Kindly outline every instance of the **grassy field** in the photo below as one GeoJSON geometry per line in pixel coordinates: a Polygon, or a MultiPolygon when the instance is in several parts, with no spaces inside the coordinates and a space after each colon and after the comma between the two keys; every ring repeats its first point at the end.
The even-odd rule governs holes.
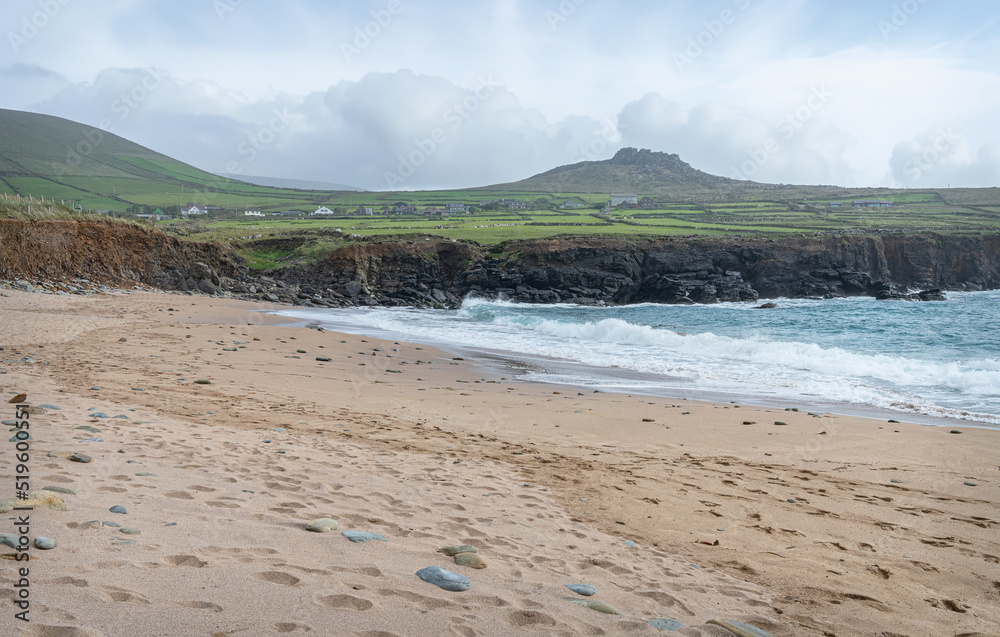
{"type": "MultiPolygon", "coordinates": [[[[575,236],[598,237],[639,237],[807,234],[838,232],[934,231],[951,232],[995,232],[1000,230],[1000,207],[961,206],[947,203],[935,193],[916,193],[890,208],[829,207],[829,202],[747,202],[698,205],[666,201],[660,210],[616,210],[606,213],[594,209],[507,211],[482,211],[471,214],[441,215],[393,215],[280,218],[275,217],[251,218],[237,217],[164,221],[157,225],[164,231],[195,240],[213,240],[228,244],[248,259],[253,268],[265,269],[313,261],[335,247],[381,238],[405,238],[411,240],[442,238],[496,244],[511,240],[575,236]]],[[[419,193],[427,201],[440,202],[442,193],[419,193]]],[[[371,194],[355,193],[361,199],[371,194]]]]}

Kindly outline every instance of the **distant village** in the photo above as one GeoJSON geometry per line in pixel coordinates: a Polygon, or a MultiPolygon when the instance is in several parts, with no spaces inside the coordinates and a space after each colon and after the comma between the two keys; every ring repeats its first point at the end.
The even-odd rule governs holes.
{"type": "MultiPolygon", "coordinates": [[[[328,217],[390,215],[420,215],[435,216],[471,214],[484,211],[517,211],[557,209],[566,210],[587,208],[600,209],[606,212],[615,209],[654,209],[658,206],[653,199],[632,193],[611,193],[605,203],[589,203],[578,197],[571,197],[555,205],[550,200],[532,202],[504,198],[467,203],[461,202],[449,202],[442,205],[432,205],[420,206],[411,202],[399,201],[379,207],[361,205],[351,208],[336,206],[332,209],[324,204],[311,211],[291,210],[268,212],[247,209],[243,213],[243,217],[328,217]]],[[[180,218],[190,218],[222,212],[219,206],[202,206],[190,203],[180,209],[180,218]]],[[[152,212],[136,214],[137,218],[160,220],[174,218],[158,209],[152,212]]]]}
{"type": "MultiPolygon", "coordinates": [[[[533,202],[504,198],[471,202],[450,202],[439,205],[420,205],[402,200],[377,207],[362,204],[353,207],[317,205],[313,211],[289,210],[268,212],[246,209],[241,216],[249,218],[280,217],[323,217],[413,215],[435,216],[464,215],[492,211],[504,211],[597,209],[606,214],[618,210],[657,210],[663,204],[647,196],[641,197],[634,193],[615,192],[610,194],[605,202],[587,202],[579,197],[571,197],[561,201],[541,198],[533,202]]],[[[226,212],[227,216],[234,214],[219,207],[190,203],[180,208],[179,218],[195,218],[206,215],[226,212]]],[[[852,206],[856,208],[891,208],[894,202],[886,200],[854,200],[849,202],[831,201],[828,207],[835,208],[852,206]]],[[[137,213],[135,217],[157,221],[177,218],[177,215],[166,214],[160,208],[150,212],[137,213]]],[[[97,210],[98,213],[109,214],[104,210],[97,210]]]]}

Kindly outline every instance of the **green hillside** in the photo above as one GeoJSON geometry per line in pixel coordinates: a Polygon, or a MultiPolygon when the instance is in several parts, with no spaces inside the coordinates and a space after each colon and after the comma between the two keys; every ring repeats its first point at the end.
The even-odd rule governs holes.
{"type": "Polygon", "coordinates": [[[168,208],[193,203],[226,207],[251,206],[269,208],[279,208],[290,203],[311,203],[317,197],[307,191],[254,185],[214,175],[178,161],[108,132],[58,117],[0,109],[0,194],[53,198],[91,209],[125,210],[134,206],[168,208]]]}

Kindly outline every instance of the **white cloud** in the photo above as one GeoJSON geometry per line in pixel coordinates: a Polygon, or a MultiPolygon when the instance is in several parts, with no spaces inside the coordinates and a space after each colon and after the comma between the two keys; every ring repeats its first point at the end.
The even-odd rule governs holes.
{"type": "MultiPolygon", "coordinates": [[[[905,141],[948,125],[979,144],[964,154],[965,179],[985,179],[977,185],[996,185],[995,173],[988,168],[1000,139],[994,120],[1000,97],[1000,75],[996,68],[995,10],[990,3],[969,2],[961,12],[944,3],[925,3],[886,42],[877,27],[893,10],[876,2],[811,3],[804,0],[733,0],[712,5],[669,0],[606,3],[580,0],[498,0],[461,4],[406,0],[357,56],[346,57],[341,47],[389,7],[389,0],[343,3],[306,0],[272,3],[226,0],[234,9],[220,18],[212,1],[162,3],[151,0],[108,0],[98,12],[70,2],[26,46],[0,48],[0,106],[52,113],[93,124],[110,117],[120,134],[204,168],[220,171],[235,160],[248,172],[378,187],[439,127],[449,134],[405,181],[405,187],[468,186],[516,179],[576,160],[608,158],[620,144],[674,152],[699,169],[729,176],[753,166],[753,180],[868,185],[905,181],[905,141]],[[454,101],[467,99],[484,75],[502,86],[456,129],[443,120],[454,101]],[[171,75],[125,114],[122,98],[142,83],[147,68],[161,68],[171,75]],[[780,120],[803,109],[817,89],[833,94],[788,136],[780,120]],[[707,45],[682,69],[672,57],[698,36],[707,45]],[[243,145],[262,132],[269,140],[251,158],[243,145]],[[280,131],[268,131],[276,109],[292,118],[280,131]],[[566,19],[552,24],[551,11],[566,19]]],[[[36,0],[11,0],[0,5],[0,22],[14,28],[39,8],[36,0]]]]}

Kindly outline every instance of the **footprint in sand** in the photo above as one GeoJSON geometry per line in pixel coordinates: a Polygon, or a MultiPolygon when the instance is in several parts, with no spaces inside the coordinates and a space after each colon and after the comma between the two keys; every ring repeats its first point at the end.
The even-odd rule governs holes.
{"type": "Polygon", "coordinates": [[[290,623],[278,623],[274,625],[275,632],[280,634],[296,632],[298,631],[305,632],[312,632],[312,628],[304,624],[290,623]]]}
{"type": "Polygon", "coordinates": [[[166,497],[178,499],[192,500],[195,498],[190,494],[183,491],[173,491],[162,494],[166,497]]]}
{"type": "Polygon", "coordinates": [[[202,568],[208,563],[192,555],[174,555],[163,558],[165,562],[173,566],[181,566],[197,568],[202,568]]]}
{"type": "Polygon", "coordinates": [[[202,610],[208,610],[219,613],[223,611],[222,607],[214,603],[199,601],[193,601],[191,602],[183,602],[178,605],[183,607],[202,610]]]}
{"type": "Polygon", "coordinates": [[[364,611],[371,609],[374,605],[371,601],[361,598],[349,595],[341,594],[322,597],[317,599],[317,602],[330,608],[337,609],[364,611]]]}
{"type": "Polygon", "coordinates": [[[276,571],[269,571],[266,572],[255,574],[257,578],[271,583],[289,586],[295,586],[302,580],[292,575],[287,573],[276,571]]]}

